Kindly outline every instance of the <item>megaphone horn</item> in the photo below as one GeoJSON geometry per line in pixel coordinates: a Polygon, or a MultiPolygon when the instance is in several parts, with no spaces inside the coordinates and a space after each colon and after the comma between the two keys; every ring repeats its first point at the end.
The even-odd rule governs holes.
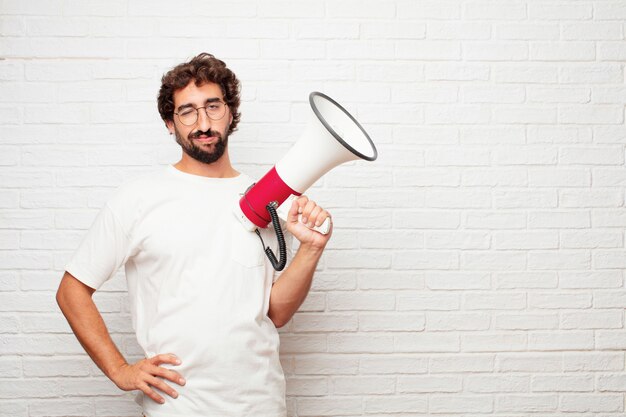
{"type": "MultiPolygon", "coordinates": [[[[320,178],[331,169],[348,161],[361,159],[374,162],[378,155],[376,147],[365,130],[351,114],[333,99],[320,92],[313,92],[308,96],[312,112],[307,128],[300,138],[278,163],[257,182],[250,187],[240,200],[235,213],[246,229],[250,231],[267,227],[272,220],[267,208],[272,201],[275,206],[281,206],[289,197],[301,195],[320,178]]],[[[329,222],[313,228],[323,233],[328,232],[329,222]]],[[[279,216],[285,220],[287,210],[281,207],[278,211],[279,216]]]]}

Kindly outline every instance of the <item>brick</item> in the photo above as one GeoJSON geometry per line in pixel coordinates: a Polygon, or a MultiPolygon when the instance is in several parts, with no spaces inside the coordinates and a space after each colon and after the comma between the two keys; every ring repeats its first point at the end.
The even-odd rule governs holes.
{"type": "Polygon", "coordinates": [[[388,314],[368,314],[360,313],[358,319],[358,326],[360,331],[384,331],[388,332],[399,331],[423,331],[425,328],[425,319],[423,314],[408,314],[404,313],[400,315],[396,313],[388,314]]]}
{"type": "Polygon", "coordinates": [[[483,22],[471,22],[455,20],[456,21],[437,21],[433,20],[426,23],[426,37],[429,39],[454,40],[452,39],[473,40],[488,40],[491,36],[491,25],[483,22]]]}
{"type": "Polygon", "coordinates": [[[591,41],[587,42],[566,41],[558,42],[539,42],[530,42],[530,60],[535,61],[591,61],[595,60],[596,52],[595,44],[591,41]]]}
{"type": "Polygon", "coordinates": [[[396,44],[396,59],[421,60],[433,61],[446,60],[457,60],[461,59],[461,47],[460,42],[456,41],[440,40],[399,40],[396,44]]]}
{"type": "Polygon", "coordinates": [[[571,211],[536,211],[529,214],[529,228],[547,229],[556,228],[580,229],[590,227],[590,217],[588,212],[578,211],[573,210],[571,211]]]}
{"type": "Polygon", "coordinates": [[[597,383],[598,391],[603,392],[623,392],[626,388],[626,376],[618,374],[608,375],[598,375],[597,379],[597,383]]]}
{"type": "Polygon", "coordinates": [[[561,329],[600,329],[623,328],[623,311],[613,310],[615,311],[572,312],[564,312],[561,316],[561,329]]]}
{"type": "Polygon", "coordinates": [[[429,410],[433,413],[463,413],[467,412],[474,413],[489,413],[493,412],[493,399],[491,396],[477,395],[468,396],[450,395],[433,395],[430,397],[429,410]]]}
{"type": "Polygon", "coordinates": [[[460,348],[460,341],[458,335],[433,332],[434,333],[408,334],[400,334],[394,337],[394,352],[422,352],[458,352],[460,348]]]}
{"type": "Polygon", "coordinates": [[[556,375],[536,375],[532,377],[530,386],[532,392],[590,392],[594,391],[594,379],[592,375],[578,375],[574,376],[556,375]]]}
{"type": "Polygon", "coordinates": [[[477,332],[474,334],[467,334],[462,336],[461,341],[461,348],[463,352],[490,352],[513,351],[519,351],[526,350],[528,346],[527,337],[523,334],[511,332],[503,333],[481,334],[477,332]]]}
{"type": "Polygon", "coordinates": [[[451,310],[458,310],[460,307],[460,296],[456,294],[451,294],[437,293],[435,297],[427,292],[423,294],[409,295],[397,295],[397,305],[396,309],[399,311],[415,311],[438,310],[446,311],[451,310]]]}
{"type": "MultiPolygon", "coordinates": [[[[359,368],[359,360],[357,356],[351,357],[344,355],[339,356],[335,355],[321,355],[317,354],[315,355],[299,355],[295,360],[294,372],[297,374],[308,375],[357,375],[359,368]]],[[[406,364],[407,360],[402,363],[406,364]]]]}
{"type": "Polygon", "coordinates": [[[380,335],[350,334],[329,334],[328,339],[328,352],[345,353],[375,353],[392,352],[394,347],[393,336],[384,334],[380,335]]]}
{"type": "Polygon", "coordinates": [[[528,132],[528,142],[533,144],[546,143],[565,143],[569,144],[576,143],[590,143],[592,140],[592,135],[591,128],[586,126],[576,127],[561,125],[557,127],[553,126],[541,126],[529,127],[528,132]]]}
{"type": "Polygon", "coordinates": [[[393,256],[392,264],[395,269],[404,270],[414,270],[433,269],[438,270],[457,269],[459,265],[459,258],[457,253],[450,251],[425,251],[397,251],[393,256]]]}
{"type": "Polygon", "coordinates": [[[417,356],[397,355],[391,355],[381,354],[379,355],[362,357],[359,361],[359,373],[364,374],[385,374],[399,375],[407,374],[411,375],[418,374],[425,374],[428,369],[428,361],[421,355],[417,356]]]}
{"type": "Polygon", "coordinates": [[[561,240],[560,244],[562,248],[570,248],[574,249],[587,248],[618,248],[622,245],[621,236],[619,233],[608,231],[573,231],[561,233],[561,240]]]}
{"type": "Polygon", "coordinates": [[[549,83],[556,82],[558,78],[558,70],[556,66],[515,64],[497,64],[492,71],[493,75],[492,76],[495,81],[501,83],[507,82],[510,83],[522,83],[526,84],[539,83],[549,83]]]}
{"type": "Polygon", "coordinates": [[[527,170],[518,168],[470,168],[464,170],[461,182],[463,186],[528,186],[527,170]]]}
{"type": "Polygon", "coordinates": [[[560,409],[565,412],[622,412],[624,409],[623,394],[565,394],[561,396],[560,405],[560,409]]]}
{"type": "Polygon", "coordinates": [[[520,289],[525,288],[529,289],[534,288],[556,288],[559,281],[559,279],[556,273],[548,271],[549,272],[510,272],[494,273],[495,287],[499,289],[520,289]]]}
{"type": "Polygon", "coordinates": [[[399,377],[398,382],[397,389],[399,393],[449,393],[460,392],[462,389],[462,382],[459,377],[433,376],[412,376],[410,377],[399,377]]]}
{"type": "Polygon", "coordinates": [[[532,231],[522,232],[508,231],[506,232],[495,232],[493,235],[493,248],[496,249],[552,249],[557,249],[559,246],[559,236],[557,232],[542,232],[532,231]]]}
{"type": "Polygon", "coordinates": [[[569,2],[541,2],[539,3],[531,3],[527,5],[529,19],[536,20],[583,20],[592,18],[593,10],[592,4],[576,4],[569,2]]]}
{"type": "Polygon", "coordinates": [[[490,375],[471,375],[467,377],[468,391],[474,393],[512,393],[527,392],[528,390],[530,377],[526,376],[516,376],[518,375],[502,376],[492,374],[490,375]]]}
{"type": "Polygon", "coordinates": [[[389,412],[396,413],[401,413],[426,412],[428,403],[426,398],[419,396],[404,396],[382,396],[365,399],[364,404],[364,409],[366,413],[385,413],[389,412]]]}
{"type": "Polygon", "coordinates": [[[496,25],[495,30],[496,39],[511,40],[559,40],[559,25],[550,23],[521,23],[513,24],[508,23],[496,25]]]}
{"type": "Polygon", "coordinates": [[[501,372],[544,373],[559,372],[563,372],[562,353],[547,353],[543,354],[531,353],[501,353],[497,357],[496,369],[501,372]]]}
{"type": "Polygon", "coordinates": [[[359,37],[359,24],[347,21],[338,23],[336,22],[307,22],[305,21],[294,27],[296,39],[355,39],[359,37]]]}
{"type": "Polygon", "coordinates": [[[425,247],[431,249],[489,249],[490,236],[486,233],[480,232],[446,232],[448,231],[435,232],[427,231],[425,234],[425,247]]]}
{"type": "Polygon", "coordinates": [[[537,251],[528,254],[528,268],[532,270],[552,270],[575,269],[589,269],[591,265],[591,259],[589,251],[579,250],[562,250],[560,251],[537,251]]]}
{"type": "Polygon", "coordinates": [[[611,41],[607,42],[598,42],[597,56],[600,61],[623,61],[626,57],[626,45],[622,42],[611,41]]]}
{"type": "Polygon", "coordinates": [[[326,378],[296,377],[286,377],[286,396],[318,396],[327,395],[329,391],[328,388],[328,382],[326,378]]]}
{"type": "Polygon", "coordinates": [[[313,399],[303,398],[298,400],[297,405],[297,412],[299,416],[326,416],[349,415],[356,415],[361,413],[362,407],[362,400],[359,398],[352,398],[348,397],[336,398],[317,398],[313,399]]]}
{"type": "Polygon", "coordinates": [[[452,373],[467,372],[472,374],[477,373],[492,372],[494,369],[494,355],[488,354],[455,354],[454,356],[444,355],[433,356],[429,361],[429,368],[431,373],[452,373]]]}
{"type": "Polygon", "coordinates": [[[491,251],[487,252],[481,251],[468,251],[462,252],[460,265],[461,269],[470,270],[498,270],[502,271],[526,269],[527,265],[527,257],[525,253],[512,251],[491,251]]]}
{"type": "Polygon", "coordinates": [[[502,41],[469,41],[464,44],[463,53],[463,58],[468,61],[501,61],[505,62],[518,61],[528,61],[529,53],[528,45],[524,42],[518,42],[512,41],[508,42],[502,41]]]}
{"type": "Polygon", "coordinates": [[[476,313],[435,313],[431,312],[426,314],[425,327],[426,331],[468,331],[485,330],[489,329],[491,322],[490,316],[488,314],[476,313]]]}
{"type": "Polygon", "coordinates": [[[458,212],[450,211],[444,212],[446,211],[414,211],[403,211],[394,213],[393,226],[397,228],[422,229],[428,229],[432,228],[443,229],[456,229],[460,223],[460,216],[458,212]]]}
{"type": "Polygon", "coordinates": [[[396,377],[364,376],[345,376],[343,377],[333,377],[331,381],[332,393],[336,395],[369,395],[390,394],[394,394],[396,387],[396,377]]]}
{"type": "Polygon", "coordinates": [[[496,397],[496,403],[495,408],[496,412],[553,412],[558,410],[559,399],[557,395],[543,395],[539,394],[521,395],[504,395],[496,397]]]}
{"type": "MultiPolygon", "coordinates": [[[[559,273],[559,287],[566,289],[604,288],[621,288],[623,281],[620,271],[596,271],[584,272],[568,271],[559,273]]],[[[594,306],[600,306],[595,295],[594,296],[594,306]]],[[[605,307],[618,307],[616,306],[602,305],[605,307]]]]}
{"type": "MultiPolygon", "coordinates": [[[[592,93],[590,88],[575,88],[569,87],[565,88],[557,87],[531,87],[527,88],[527,98],[529,103],[589,103],[591,100],[592,93]]],[[[550,131],[551,127],[536,126],[532,128],[532,132],[535,136],[539,133],[545,133],[549,132],[558,137],[558,135],[550,131]]],[[[569,129],[569,131],[561,132],[561,136],[567,135],[569,140],[572,136],[575,138],[579,136],[578,132],[574,129],[569,129]]],[[[559,129],[564,129],[560,125],[559,129]]]]}
{"type": "Polygon", "coordinates": [[[617,19],[620,20],[626,18],[626,6],[623,2],[619,1],[609,1],[594,5],[594,17],[599,20],[613,20],[617,19]]]}
{"type": "Polygon", "coordinates": [[[483,64],[467,63],[444,63],[430,62],[425,64],[425,76],[426,80],[437,81],[443,80],[452,81],[463,81],[488,80],[490,71],[489,66],[483,64]]]}
{"type": "Polygon", "coordinates": [[[292,331],[299,332],[320,332],[343,331],[354,331],[358,329],[357,316],[345,314],[341,315],[305,313],[297,313],[293,318],[292,331]]]}
{"type": "Polygon", "coordinates": [[[560,123],[581,124],[621,124],[624,120],[624,110],[622,106],[602,105],[597,105],[564,106],[559,108],[558,118],[560,123]]]}
{"type": "Polygon", "coordinates": [[[398,2],[397,7],[397,16],[403,19],[442,19],[446,20],[453,19],[459,19],[461,16],[461,4],[454,2],[440,2],[432,0],[428,0],[417,3],[411,1],[403,0],[398,2]]]}
{"type": "Polygon", "coordinates": [[[500,211],[495,212],[483,211],[469,211],[464,215],[466,220],[466,227],[472,229],[495,229],[497,230],[505,228],[510,229],[520,229],[526,227],[526,217],[514,212],[500,211]]]}
{"type": "Polygon", "coordinates": [[[446,189],[435,189],[437,188],[427,191],[426,198],[427,207],[431,207],[444,209],[457,208],[472,208],[476,209],[481,208],[487,208],[490,206],[489,197],[489,192],[472,190],[467,189],[463,190],[450,191],[446,189]]]}
{"type": "Polygon", "coordinates": [[[427,275],[426,280],[426,285],[428,289],[435,290],[439,290],[443,289],[448,290],[488,289],[490,288],[490,279],[489,274],[465,272],[452,272],[448,273],[442,272],[439,273],[433,272],[427,275]]]}
{"type": "Polygon", "coordinates": [[[547,314],[498,314],[495,319],[495,329],[500,330],[517,330],[546,329],[558,329],[559,321],[558,315],[554,314],[549,315],[547,314]]]}
{"type": "Polygon", "coordinates": [[[571,331],[567,332],[533,332],[528,334],[528,350],[549,351],[574,350],[592,350],[594,344],[592,332],[578,331],[579,332],[571,331]]]}
{"type": "Polygon", "coordinates": [[[529,294],[528,299],[528,306],[532,308],[547,309],[587,308],[592,306],[592,298],[590,294],[572,292],[568,293],[553,293],[545,292],[543,293],[529,294]]]}

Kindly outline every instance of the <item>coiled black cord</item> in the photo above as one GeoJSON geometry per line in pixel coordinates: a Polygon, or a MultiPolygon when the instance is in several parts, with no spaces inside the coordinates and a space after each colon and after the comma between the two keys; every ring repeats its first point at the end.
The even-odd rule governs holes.
{"type": "Polygon", "coordinates": [[[266,247],[258,229],[254,230],[261,240],[265,252],[273,267],[277,271],[282,271],[285,267],[287,258],[286,251],[286,246],[284,236],[280,224],[278,215],[276,211],[277,207],[277,201],[271,201],[266,207],[267,211],[269,212],[276,235],[278,241],[280,261],[277,260],[275,255],[270,247],[266,247]]]}

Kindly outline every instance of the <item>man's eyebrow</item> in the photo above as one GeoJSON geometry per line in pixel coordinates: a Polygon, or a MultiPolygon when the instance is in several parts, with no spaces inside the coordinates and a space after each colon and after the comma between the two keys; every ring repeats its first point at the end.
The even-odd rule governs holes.
{"type": "MultiPolygon", "coordinates": [[[[177,109],[177,112],[179,112],[184,109],[187,108],[194,108],[194,105],[191,103],[181,104],[177,109]]],[[[209,98],[205,101],[205,105],[209,103],[218,102],[218,101],[222,101],[222,99],[218,97],[211,97],[213,98],[209,98]]]]}

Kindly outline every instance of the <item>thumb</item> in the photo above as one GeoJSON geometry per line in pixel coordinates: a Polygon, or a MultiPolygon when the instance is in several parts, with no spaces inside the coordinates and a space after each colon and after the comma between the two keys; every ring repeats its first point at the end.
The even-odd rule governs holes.
{"type": "Polygon", "coordinates": [[[298,200],[294,198],[290,209],[288,213],[287,220],[288,222],[292,223],[296,223],[298,220],[298,211],[299,205],[298,200]]]}

